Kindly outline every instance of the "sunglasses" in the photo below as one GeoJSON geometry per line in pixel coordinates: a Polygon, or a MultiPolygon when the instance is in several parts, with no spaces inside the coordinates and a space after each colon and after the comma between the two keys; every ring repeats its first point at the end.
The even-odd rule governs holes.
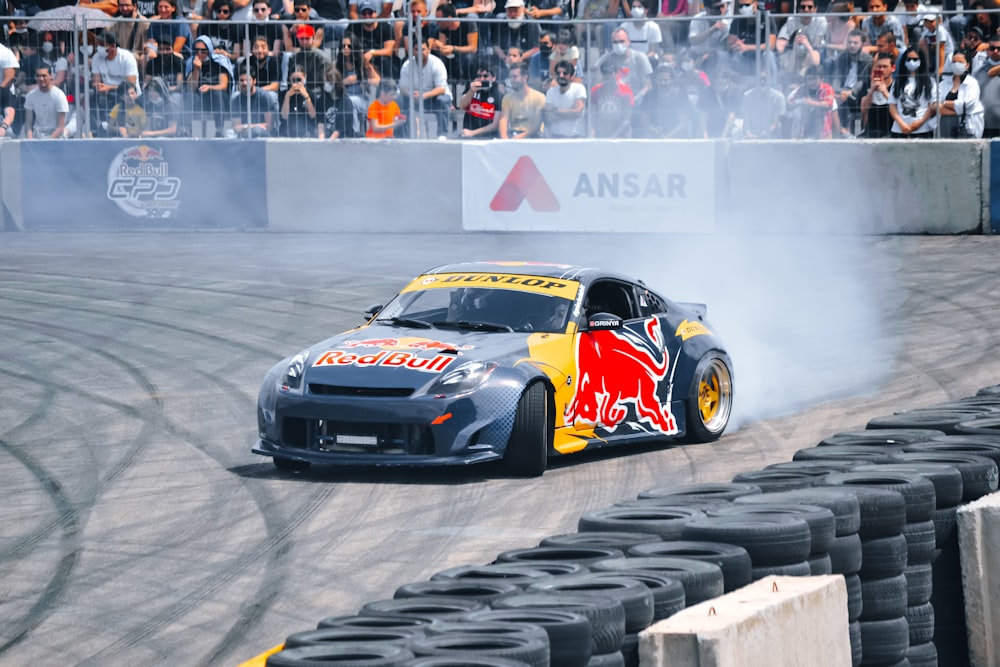
{"type": "Polygon", "coordinates": [[[1000,51],[1000,46],[996,46],[990,45],[988,48],[988,50],[993,51],[1000,51]]]}
{"type": "Polygon", "coordinates": [[[310,8],[306,7],[296,7],[295,6],[294,11],[298,13],[308,13],[310,8]]]}
{"type": "Polygon", "coordinates": [[[219,15],[228,15],[230,14],[230,10],[226,9],[220,9],[215,12],[219,15]]]}
{"type": "Polygon", "coordinates": [[[194,51],[196,53],[208,53],[208,49],[206,48],[195,48],[194,51]]]}
{"type": "Polygon", "coordinates": [[[253,10],[255,12],[265,12],[269,11],[269,7],[254,7],[253,10]]]}

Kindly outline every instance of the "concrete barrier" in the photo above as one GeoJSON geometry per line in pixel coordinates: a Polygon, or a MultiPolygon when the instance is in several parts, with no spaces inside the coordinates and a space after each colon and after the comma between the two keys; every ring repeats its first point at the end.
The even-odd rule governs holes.
{"type": "Polygon", "coordinates": [[[21,207],[22,187],[22,174],[20,164],[20,142],[14,141],[0,142],[0,230],[19,230],[23,229],[21,222],[23,218],[21,207]]]}
{"type": "Polygon", "coordinates": [[[736,591],[683,610],[640,633],[640,662],[643,667],[815,667],[851,665],[851,651],[848,624],[846,583],[840,574],[814,577],[766,577],[736,591]]]}
{"type": "Polygon", "coordinates": [[[993,493],[960,508],[957,513],[962,575],[966,614],[970,663],[974,667],[989,667],[1000,665],[1000,493],[993,493]]]}

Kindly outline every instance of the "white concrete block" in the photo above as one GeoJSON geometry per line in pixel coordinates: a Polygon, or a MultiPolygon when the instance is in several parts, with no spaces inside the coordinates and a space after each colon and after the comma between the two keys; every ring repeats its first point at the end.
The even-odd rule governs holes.
{"type": "Polygon", "coordinates": [[[975,667],[994,667],[1000,663],[1000,580],[1000,492],[996,492],[960,508],[957,513],[960,551],[970,662],[975,667]]]}
{"type": "Polygon", "coordinates": [[[826,667],[842,667],[851,665],[851,650],[848,627],[847,594],[844,578],[838,574],[813,577],[767,577],[728,594],[688,608],[650,627],[640,634],[640,663],[642,667],[826,667]]]}

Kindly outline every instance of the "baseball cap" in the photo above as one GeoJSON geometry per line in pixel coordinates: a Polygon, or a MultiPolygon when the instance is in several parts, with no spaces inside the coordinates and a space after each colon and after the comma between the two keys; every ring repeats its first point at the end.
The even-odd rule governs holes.
{"type": "Polygon", "coordinates": [[[315,33],[315,29],[311,26],[307,25],[300,25],[296,30],[296,37],[301,38],[305,37],[310,38],[314,37],[315,33]]]}
{"type": "Polygon", "coordinates": [[[525,5],[524,0],[507,0],[505,7],[507,8],[511,8],[524,7],[525,5]]]}
{"type": "Polygon", "coordinates": [[[361,0],[358,5],[358,9],[359,13],[366,11],[372,11],[378,14],[379,8],[374,0],[361,0]]]}

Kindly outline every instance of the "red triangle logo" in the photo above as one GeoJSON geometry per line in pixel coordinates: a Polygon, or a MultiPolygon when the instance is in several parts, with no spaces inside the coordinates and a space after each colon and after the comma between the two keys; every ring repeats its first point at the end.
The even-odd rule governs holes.
{"type": "Polygon", "coordinates": [[[494,211],[516,211],[526,199],[532,210],[539,212],[552,212],[560,210],[560,204],[539,170],[531,158],[527,156],[522,156],[517,161],[490,203],[490,209],[494,211]]]}

